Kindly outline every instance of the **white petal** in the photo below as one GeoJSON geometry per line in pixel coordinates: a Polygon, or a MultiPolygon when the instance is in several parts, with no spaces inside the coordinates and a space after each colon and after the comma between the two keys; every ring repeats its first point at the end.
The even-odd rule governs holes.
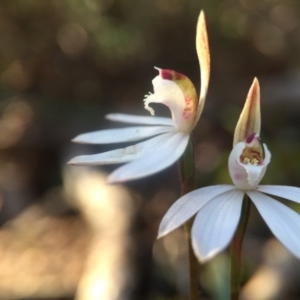
{"type": "Polygon", "coordinates": [[[189,135],[183,133],[177,132],[179,133],[172,133],[159,144],[158,144],[140,158],[121,167],[114,171],[108,178],[108,182],[112,183],[117,182],[123,182],[129,180],[141,178],[158,172],[166,168],[175,162],[183,153],[186,148],[189,139],[189,135]]]}
{"type": "Polygon", "coordinates": [[[300,203],[300,188],[296,187],[287,186],[271,185],[261,185],[263,186],[258,186],[258,191],[272,195],[284,198],[285,199],[290,200],[295,202],[300,203]]]}
{"type": "Polygon", "coordinates": [[[79,143],[96,144],[104,144],[125,142],[129,142],[138,140],[174,130],[174,128],[170,126],[143,126],[139,127],[131,127],[115,129],[110,129],[97,131],[81,134],[76,137],[71,141],[79,143]]]}
{"type": "Polygon", "coordinates": [[[262,179],[265,174],[266,170],[271,158],[271,155],[266,145],[263,144],[265,152],[265,157],[263,163],[259,165],[244,164],[240,162],[240,157],[246,145],[243,141],[235,145],[232,150],[229,157],[228,164],[229,172],[232,180],[236,187],[243,190],[250,190],[256,188],[259,183],[262,179]]]}
{"type": "Polygon", "coordinates": [[[195,254],[201,262],[205,262],[216,255],[227,247],[231,240],[237,227],[240,217],[242,204],[244,193],[238,190],[231,190],[215,197],[210,201],[197,213],[192,229],[192,243],[195,254]]]}
{"type": "Polygon", "coordinates": [[[152,138],[146,141],[133,145],[124,148],[113,150],[99,154],[78,156],[69,161],[68,164],[79,165],[101,165],[123,163],[128,162],[141,157],[148,151],[151,151],[154,147],[154,149],[163,143],[174,135],[174,131],[170,133],[166,133],[152,138]]]}
{"type": "Polygon", "coordinates": [[[135,124],[154,125],[162,125],[173,126],[173,123],[171,118],[148,116],[144,116],[134,115],[115,113],[110,114],[106,115],[106,119],[113,121],[120,122],[135,124]]]}
{"type": "Polygon", "coordinates": [[[300,217],[297,213],[281,203],[275,200],[268,196],[258,192],[251,191],[247,192],[247,193],[257,208],[263,218],[273,233],[283,245],[287,248],[298,258],[300,258],[300,217]]]}
{"type": "Polygon", "coordinates": [[[215,186],[211,186],[198,189],[187,194],[183,196],[174,203],[167,212],[164,216],[161,222],[159,227],[158,238],[164,236],[180,226],[188,220],[194,215],[210,200],[218,195],[230,190],[235,189],[234,185],[219,185],[215,186]]]}

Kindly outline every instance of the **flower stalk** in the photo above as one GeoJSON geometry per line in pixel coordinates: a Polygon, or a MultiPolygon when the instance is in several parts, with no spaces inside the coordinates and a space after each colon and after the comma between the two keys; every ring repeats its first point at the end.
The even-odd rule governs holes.
{"type": "Polygon", "coordinates": [[[231,267],[230,271],[231,293],[231,300],[238,300],[239,298],[241,284],[242,270],[242,254],[241,256],[244,235],[245,233],[249,217],[251,205],[251,202],[248,196],[245,196],[242,207],[241,216],[238,227],[235,234],[230,246],[230,251],[231,267]]]}
{"type": "Polygon", "coordinates": [[[192,246],[191,237],[191,230],[193,223],[194,218],[192,218],[184,224],[185,235],[187,243],[188,248],[188,252],[189,274],[189,292],[190,300],[199,300],[199,294],[200,292],[199,287],[199,282],[200,266],[196,257],[195,256],[192,246]]]}
{"type": "Polygon", "coordinates": [[[187,146],[185,151],[180,161],[180,176],[182,185],[181,186],[181,195],[183,195],[195,189],[195,185],[194,166],[194,150],[192,138],[190,138],[190,139],[187,146]]]}
{"type": "MultiPolygon", "coordinates": [[[[191,236],[191,230],[193,223],[194,218],[190,218],[184,225],[185,236],[187,244],[188,251],[189,283],[189,290],[190,300],[198,300],[199,290],[199,275],[200,267],[197,259],[195,255],[192,247],[191,236]]],[[[188,145],[180,162],[181,187],[181,196],[185,195],[195,189],[194,163],[194,151],[192,139],[190,139],[188,145]]]]}

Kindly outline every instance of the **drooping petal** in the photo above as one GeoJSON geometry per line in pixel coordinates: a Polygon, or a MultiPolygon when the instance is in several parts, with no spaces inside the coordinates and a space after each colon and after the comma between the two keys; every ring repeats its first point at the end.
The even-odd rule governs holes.
{"type": "Polygon", "coordinates": [[[196,48],[198,56],[200,66],[201,86],[200,95],[198,104],[197,115],[194,126],[197,123],[203,110],[208,89],[210,74],[210,56],[208,38],[206,25],[205,16],[203,11],[201,11],[199,16],[197,25],[196,42],[196,48]]]}
{"type": "Polygon", "coordinates": [[[288,249],[298,258],[300,258],[300,217],[297,213],[286,206],[268,196],[258,192],[252,191],[247,192],[247,193],[257,208],[259,212],[269,227],[272,232],[284,246],[288,249]]]}
{"type": "Polygon", "coordinates": [[[253,134],[257,134],[260,135],[261,122],[260,103],[260,89],[258,80],[255,77],[247,96],[246,101],[235,130],[234,137],[233,146],[240,142],[245,142],[247,138],[253,134]]]}
{"type": "Polygon", "coordinates": [[[154,93],[147,95],[144,100],[145,108],[154,116],[154,110],[148,105],[151,103],[161,103],[169,107],[172,115],[173,124],[177,131],[188,133],[190,133],[193,127],[197,111],[197,103],[198,101],[195,89],[191,81],[184,75],[172,70],[165,70],[157,68],[159,75],[154,78],[152,82],[153,83],[154,93]]]}
{"type": "Polygon", "coordinates": [[[260,185],[262,186],[258,186],[258,191],[275,196],[281,197],[285,199],[299,203],[300,203],[300,188],[296,187],[287,186],[271,185],[260,185]]]}
{"type": "Polygon", "coordinates": [[[161,222],[159,227],[158,238],[162,237],[179,227],[194,215],[209,201],[216,196],[236,188],[232,185],[217,185],[215,186],[211,186],[198,189],[187,194],[182,197],[173,204],[164,216],[161,222]]]}
{"type": "Polygon", "coordinates": [[[171,118],[160,117],[152,116],[145,116],[133,115],[117,113],[112,113],[105,116],[106,119],[113,121],[127,123],[135,124],[152,125],[160,125],[173,126],[173,122],[171,118]]]}
{"type": "Polygon", "coordinates": [[[246,146],[245,142],[241,142],[236,144],[232,150],[229,157],[228,163],[229,171],[231,178],[233,182],[236,187],[242,190],[250,190],[256,188],[259,183],[265,174],[266,170],[271,158],[271,154],[265,144],[263,144],[265,154],[265,158],[261,164],[255,165],[242,163],[240,160],[241,155],[246,146]]]}
{"type": "Polygon", "coordinates": [[[238,190],[231,190],[215,197],[206,204],[197,214],[192,227],[192,243],[195,254],[201,262],[204,262],[216,255],[227,247],[231,240],[237,227],[240,217],[242,204],[244,193],[238,190]]]}
{"type": "Polygon", "coordinates": [[[110,129],[102,130],[81,134],[74,138],[72,141],[77,143],[94,144],[104,144],[126,142],[130,142],[146,138],[163,133],[169,132],[174,130],[174,128],[170,126],[141,126],[139,127],[130,127],[114,129],[110,129]]]}
{"type": "Polygon", "coordinates": [[[141,178],[156,173],[166,168],[175,162],[183,153],[186,148],[189,139],[189,135],[183,133],[177,132],[179,133],[174,133],[167,138],[162,141],[140,158],[133,161],[119,168],[110,174],[108,178],[109,183],[121,182],[141,178]]]}
{"type": "Polygon", "coordinates": [[[98,154],[90,155],[86,155],[78,156],[69,161],[68,164],[77,165],[98,165],[115,164],[128,162],[138,158],[142,156],[147,152],[158,147],[167,140],[171,138],[174,134],[174,132],[166,133],[152,138],[146,141],[133,145],[124,148],[113,150],[98,154]]]}

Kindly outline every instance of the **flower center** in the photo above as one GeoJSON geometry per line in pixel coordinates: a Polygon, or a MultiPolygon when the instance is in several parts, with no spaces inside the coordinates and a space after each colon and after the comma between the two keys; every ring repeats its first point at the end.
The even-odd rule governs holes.
{"type": "Polygon", "coordinates": [[[240,162],[247,165],[259,165],[263,163],[264,159],[263,149],[261,145],[260,139],[258,135],[254,133],[255,134],[250,135],[246,140],[246,146],[240,156],[240,162]]]}

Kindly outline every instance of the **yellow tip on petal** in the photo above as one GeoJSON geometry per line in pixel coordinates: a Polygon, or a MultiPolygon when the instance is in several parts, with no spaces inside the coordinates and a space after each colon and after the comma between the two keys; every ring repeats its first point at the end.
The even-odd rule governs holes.
{"type": "Polygon", "coordinates": [[[196,37],[196,48],[198,56],[200,66],[201,84],[201,88],[198,106],[197,120],[198,120],[202,112],[206,97],[208,89],[210,73],[210,56],[208,39],[207,30],[204,12],[202,10],[198,18],[196,37]]]}
{"type": "Polygon", "coordinates": [[[247,138],[251,135],[255,133],[259,135],[260,133],[261,124],[260,101],[260,87],[257,78],[255,78],[250,89],[247,96],[246,101],[235,130],[234,137],[233,146],[240,142],[245,142],[247,138]]]}

